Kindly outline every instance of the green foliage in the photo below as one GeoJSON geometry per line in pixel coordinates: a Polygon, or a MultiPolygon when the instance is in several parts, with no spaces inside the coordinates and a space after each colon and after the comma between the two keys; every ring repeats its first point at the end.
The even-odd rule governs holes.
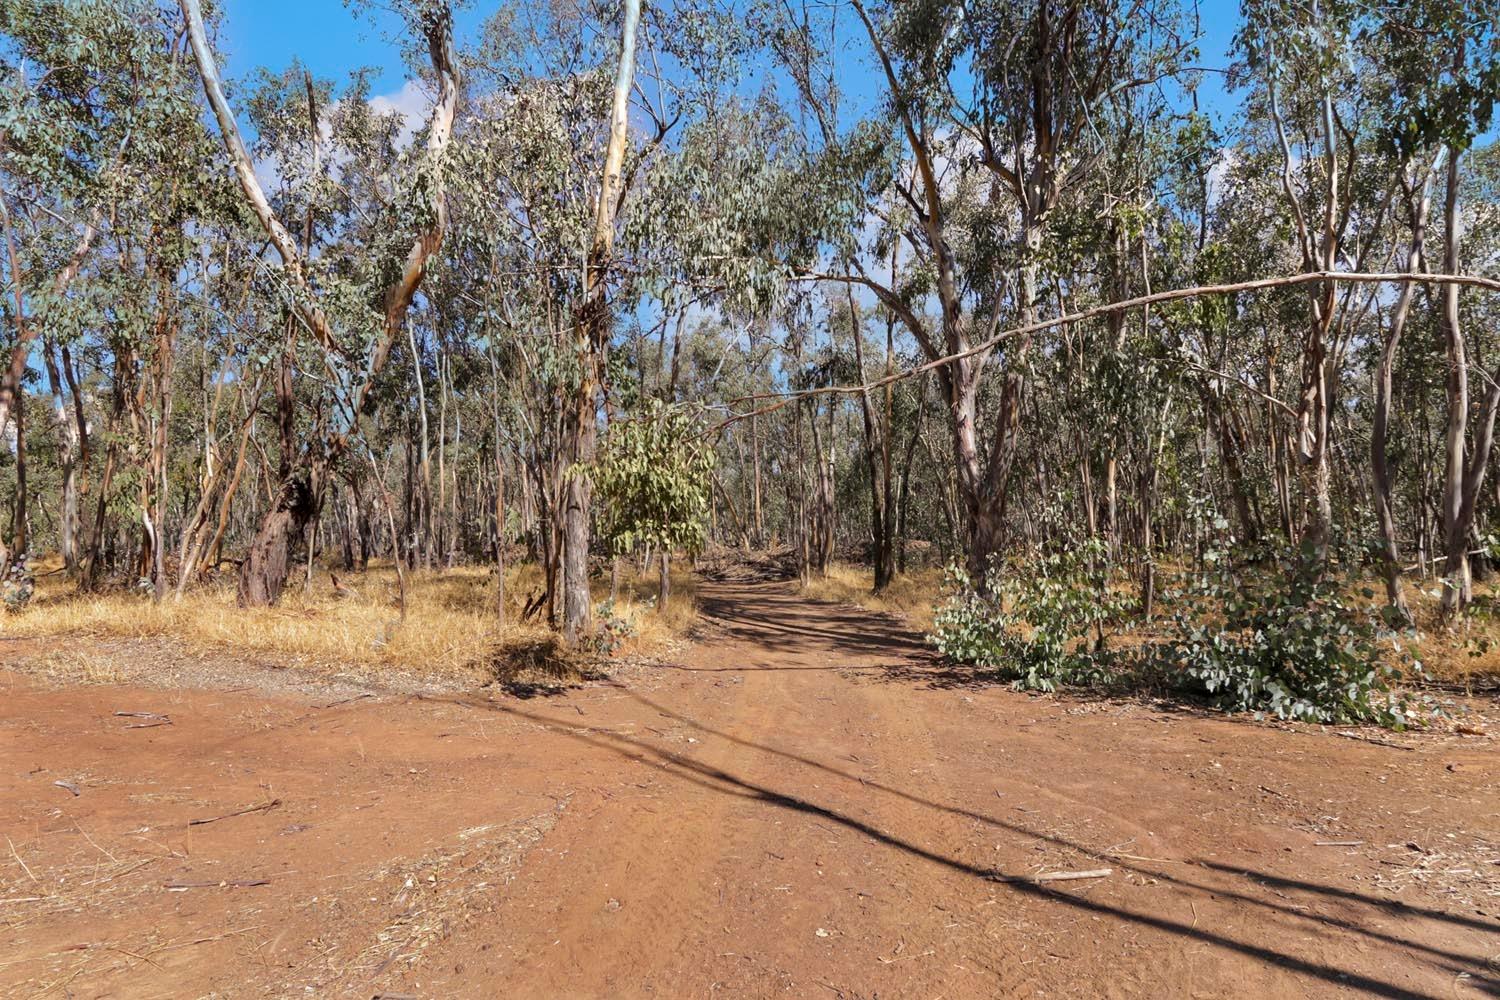
{"type": "Polygon", "coordinates": [[[648,545],[666,550],[684,549],[695,553],[704,543],[714,453],[686,409],[652,400],[640,415],[611,424],[601,459],[592,471],[600,511],[601,535],[615,554],[648,545]]]}
{"type": "Polygon", "coordinates": [[[1061,553],[1046,555],[1009,573],[993,566],[980,587],[976,587],[964,571],[954,566],[948,571],[949,597],[937,611],[929,640],[947,659],[991,670],[1018,689],[1052,691],[1059,685],[1097,683],[1109,675],[1109,657],[1104,645],[1104,625],[1121,612],[1120,602],[1108,593],[1103,569],[1106,552],[1102,541],[1092,540],[1061,553]]]}
{"type": "Polygon", "coordinates": [[[0,606],[13,613],[23,611],[29,603],[34,592],[34,574],[27,568],[26,556],[23,552],[16,559],[10,567],[4,579],[0,579],[0,606]]]}
{"type": "MultiPolygon", "coordinates": [[[[1167,655],[1219,708],[1272,714],[1279,718],[1318,722],[1370,722],[1400,728],[1410,720],[1406,702],[1391,692],[1408,657],[1397,636],[1373,608],[1346,598],[1336,579],[1315,573],[1309,554],[1299,550],[1274,552],[1240,570],[1221,553],[1209,553],[1207,571],[1192,584],[1175,619],[1176,634],[1167,655]]],[[[1420,673],[1421,664],[1411,660],[1411,669],[1420,673]]],[[[1366,601],[1374,595],[1366,589],[1361,595],[1366,601]]]]}
{"type": "Polygon", "coordinates": [[[601,603],[596,610],[599,617],[598,625],[588,640],[592,651],[603,656],[613,655],[625,641],[638,633],[637,623],[634,619],[618,616],[614,600],[610,599],[601,603]]]}

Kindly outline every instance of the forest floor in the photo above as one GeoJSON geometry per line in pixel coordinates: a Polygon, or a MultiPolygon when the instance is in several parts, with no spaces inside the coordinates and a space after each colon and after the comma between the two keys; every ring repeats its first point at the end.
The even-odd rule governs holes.
{"type": "Polygon", "coordinates": [[[180,648],[163,639],[0,639],[0,996],[692,997],[1295,996],[1465,997],[1500,993],[1500,703],[1471,699],[1466,736],[1272,725],[1150,702],[1031,697],[947,673],[895,619],[797,597],[788,583],[741,579],[700,585],[701,634],[667,662],[621,666],[610,679],[564,688],[394,693],[180,648]],[[62,682],[43,666],[62,644],[111,683],[62,682]],[[1035,882],[1036,874],[1105,870],[1101,877],[1035,882]]]}

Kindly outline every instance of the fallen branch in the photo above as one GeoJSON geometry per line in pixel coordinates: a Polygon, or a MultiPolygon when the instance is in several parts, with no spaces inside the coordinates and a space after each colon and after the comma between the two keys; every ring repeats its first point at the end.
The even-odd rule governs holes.
{"type": "Polygon", "coordinates": [[[363,693],[338,700],[326,704],[314,706],[321,710],[339,706],[360,700],[375,697],[370,693],[363,693]]]}
{"type": "Polygon", "coordinates": [[[1048,872],[1030,876],[1022,876],[1008,877],[995,875],[989,876],[989,880],[1004,883],[1036,883],[1056,881],[1068,881],[1103,878],[1113,875],[1113,869],[1105,868],[1101,869],[1082,871],[1074,871],[1048,872]]]}
{"type": "Polygon", "coordinates": [[[1327,847],[1353,847],[1362,846],[1365,842],[1361,840],[1351,840],[1347,841],[1317,841],[1314,846],[1327,847]]]}
{"type": "Polygon", "coordinates": [[[1400,750],[1413,751],[1415,747],[1409,746],[1377,738],[1364,736],[1353,732],[1345,731],[1337,731],[1334,735],[1345,738],[1400,750]]]}
{"type": "Polygon", "coordinates": [[[188,825],[192,826],[209,824],[220,820],[263,811],[268,811],[280,805],[282,800],[276,798],[264,803],[219,816],[201,819],[191,820],[188,825]]]}
{"type": "Polygon", "coordinates": [[[269,880],[262,879],[242,880],[207,881],[199,882],[172,882],[163,884],[163,888],[173,891],[183,891],[194,888],[231,887],[252,887],[270,885],[269,880]]]}

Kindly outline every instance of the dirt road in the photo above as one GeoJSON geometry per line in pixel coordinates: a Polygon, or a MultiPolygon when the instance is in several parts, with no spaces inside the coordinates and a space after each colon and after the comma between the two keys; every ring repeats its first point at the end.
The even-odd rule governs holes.
{"type": "Polygon", "coordinates": [[[237,690],[112,685],[56,688],[23,673],[36,645],[0,644],[0,736],[0,996],[94,997],[271,996],[549,997],[1500,996],[1500,775],[1492,737],[1379,735],[1282,728],[1136,704],[1046,699],[954,682],[925,656],[917,640],[880,617],[799,601],[784,584],[718,583],[702,590],[709,634],[673,662],[550,697],[267,693],[263,671],[247,668],[237,690]],[[1106,877],[1051,882],[1005,881],[1044,873],[1107,869],[1106,877]]]}

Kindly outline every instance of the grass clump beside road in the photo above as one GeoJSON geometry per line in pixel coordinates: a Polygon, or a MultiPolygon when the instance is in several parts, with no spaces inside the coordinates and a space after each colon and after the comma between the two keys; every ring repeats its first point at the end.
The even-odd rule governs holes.
{"type": "MultiPolygon", "coordinates": [[[[355,674],[375,681],[389,671],[432,679],[480,682],[538,672],[567,677],[582,665],[563,654],[541,614],[523,622],[524,605],[543,588],[540,568],[528,563],[509,568],[506,579],[506,625],[497,623],[495,572],[480,566],[407,573],[406,619],[401,618],[397,577],[391,565],[373,565],[366,572],[336,573],[341,587],[336,589],[327,570],[316,569],[310,587],[299,573],[291,579],[277,607],[240,609],[232,574],[157,603],[141,593],[125,590],[89,594],[44,562],[39,570],[35,595],[24,611],[0,614],[0,634],[13,638],[88,637],[106,639],[167,639],[199,652],[232,653],[271,664],[355,674]]],[[[697,612],[694,578],[685,571],[674,571],[672,600],[665,613],[655,608],[656,574],[625,574],[616,597],[607,607],[614,655],[648,655],[661,650],[691,627],[697,612]]],[[[608,579],[595,582],[595,601],[606,602],[608,579]]]]}
{"type": "Polygon", "coordinates": [[[830,566],[826,576],[814,578],[802,588],[803,594],[812,599],[854,606],[899,616],[914,628],[925,632],[932,628],[934,609],[941,598],[944,579],[943,569],[935,567],[923,567],[906,574],[898,574],[885,589],[877,593],[872,591],[873,577],[871,567],[837,561],[830,566]]]}

